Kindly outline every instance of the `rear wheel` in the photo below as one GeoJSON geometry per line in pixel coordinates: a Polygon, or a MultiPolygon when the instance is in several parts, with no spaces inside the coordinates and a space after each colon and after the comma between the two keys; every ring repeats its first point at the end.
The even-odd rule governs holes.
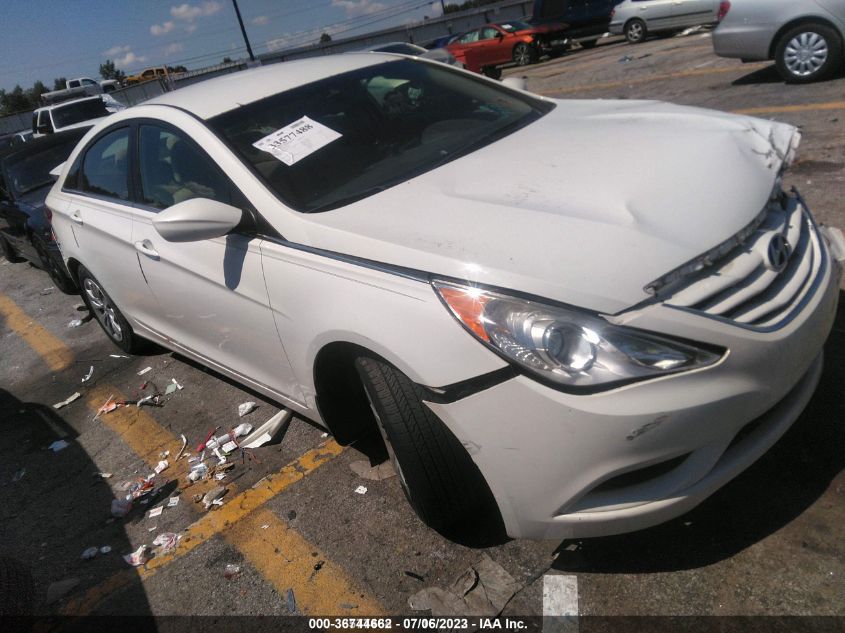
{"type": "Polygon", "coordinates": [[[492,79],[496,79],[497,80],[501,78],[502,72],[500,68],[492,66],[486,66],[481,69],[482,74],[492,79]]]}
{"type": "Polygon", "coordinates": [[[10,262],[15,263],[23,261],[23,259],[15,252],[13,248],[9,243],[4,237],[0,235],[0,252],[6,260],[10,262]]]}
{"type": "Polygon", "coordinates": [[[109,338],[124,351],[131,354],[141,351],[147,346],[147,342],[136,335],[127,321],[109,296],[100,284],[86,268],[80,266],[78,273],[79,283],[82,298],[109,338]]]}
{"type": "Polygon", "coordinates": [[[36,237],[32,237],[33,245],[40,258],[43,268],[47,273],[57,288],[65,294],[73,294],[77,292],[77,288],[75,283],[65,270],[63,262],[59,260],[57,255],[51,253],[49,249],[42,239],[36,237]]]}
{"type": "Polygon", "coordinates": [[[493,522],[484,520],[493,517],[500,521],[492,495],[481,473],[459,440],[423,402],[423,390],[395,368],[380,359],[361,357],[356,360],[356,366],[404,492],[414,510],[425,523],[439,531],[449,530],[472,519],[480,528],[493,522]]]}
{"type": "Polygon", "coordinates": [[[632,44],[637,44],[641,43],[646,39],[647,33],[647,28],[645,23],[639,19],[632,19],[625,25],[625,35],[628,42],[632,44]]]}
{"type": "Polygon", "coordinates": [[[838,34],[826,25],[815,23],[809,23],[795,27],[784,34],[778,42],[775,53],[775,59],[778,71],[788,83],[807,83],[820,80],[830,75],[833,70],[843,63],[843,44],[838,34]]]}

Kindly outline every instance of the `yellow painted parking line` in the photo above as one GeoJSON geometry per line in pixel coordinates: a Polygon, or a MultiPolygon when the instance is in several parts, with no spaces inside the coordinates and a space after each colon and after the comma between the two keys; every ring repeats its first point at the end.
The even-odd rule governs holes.
{"type": "Polygon", "coordinates": [[[333,563],[288,525],[268,509],[262,509],[241,521],[225,535],[226,540],[235,545],[244,554],[246,561],[254,567],[277,588],[285,588],[280,592],[284,599],[288,588],[293,590],[298,612],[304,615],[321,615],[374,616],[385,615],[385,608],[347,576],[345,571],[333,563]],[[314,570],[315,564],[322,561],[320,570],[314,570]]]}
{"type": "MultiPolygon", "coordinates": [[[[216,511],[208,512],[186,529],[178,546],[173,552],[153,558],[145,566],[137,568],[137,577],[143,580],[152,576],[167,565],[189,553],[212,538],[231,529],[268,501],[341,453],[344,449],[333,440],[329,440],[321,445],[307,452],[298,459],[282,468],[279,472],[268,476],[260,481],[252,488],[226,499],[224,505],[216,511]]],[[[103,590],[104,586],[113,590],[123,588],[132,577],[126,578],[122,571],[111,578],[87,591],[83,595],[68,602],[62,613],[66,615],[89,615],[110,595],[111,591],[103,590]]],[[[278,585],[279,579],[276,575],[265,576],[281,594],[292,586],[297,593],[300,586],[291,584],[290,580],[278,585]]],[[[240,535],[244,532],[239,531],[227,539],[241,550],[240,535]]],[[[308,564],[312,570],[314,562],[301,561],[297,563],[308,564]]],[[[264,565],[257,570],[263,573],[264,565]]],[[[315,549],[309,544],[309,552],[315,549]]],[[[244,547],[251,547],[248,542],[244,547]]]]}
{"type": "Polygon", "coordinates": [[[559,90],[548,92],[548,96],[554,96],[585,91],[615,88],[681,78],[719,74],[753,70],[765,67],[769,63],[760,63],[756,64],[746,64],[741,67],[734,66],[721,68],[695,69],[660,75],[633,78],[622,81],[607,82],[574,86],[559,90]]]}
{"type": "Polygon", "coordinates": [[[734,110],[733,113],[750,115],[757,114],[765,114],[788,113],[808,111],[841,110],[845,109],[845,101],[835,101],[823,103],[774,106],[766,106],[734,110]]]}
{"type": "Polygon", "coordinates": [[[62,342],[27,314],[8,296],[0,294],[0,315],[5,318],[6,325],[22,338],[33,349],[52,371],[58,372],[70,366],[73,360],[73,354],[62,342]]]}

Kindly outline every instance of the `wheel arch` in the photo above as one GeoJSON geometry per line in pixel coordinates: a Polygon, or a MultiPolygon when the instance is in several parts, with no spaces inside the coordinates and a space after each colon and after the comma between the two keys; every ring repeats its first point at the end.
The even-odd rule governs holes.
{"type": "Polygon", "coordinates": [[[781,38],[790,30],[798,26],[809,24],[821,24],[833,30],[838,36],[841,44],[845,45],[845,38],[843,38],[843,34],[837,26],[830,20],[822,16],[816,15],[810,15],[801,17],[790,21],[783,25],[775,34],[770,43],[768,53],[768,59],[772,61],[775,57],[776,49],[781,38]]]}
{"type": "Polygon", "coordinates": [[[73,281],[79,284],[78,272],[80,267],[82,266],[81,262],[72,257],[67,260],[67,267],[72,277],[73,281]]]}

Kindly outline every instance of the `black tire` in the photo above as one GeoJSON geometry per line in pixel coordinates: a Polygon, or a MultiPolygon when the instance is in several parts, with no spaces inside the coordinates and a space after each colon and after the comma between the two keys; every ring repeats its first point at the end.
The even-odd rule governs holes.
{"type": "Polygon", "coordinates": [[[637,18],[636,18],[629,21],[625,26],[625,34],[627,41],[631,44],[638,44],[644,42],[648,34],[648,31],[645,22],[637,18]]]}
{"type": "Polygon", "coordinates": [[[49,249],[42,239],[38,237],[33,237],[32,240],[33,245],[40,258],[43,270],[47,273],[54,285],[62,292],[66,294],[75,294],[79,291],[74,281],[67,272],[63,263],[57,254],[51,253],[49,249]]]}
{"type": "Polygon", "coordinates": [[[523,42],[519,42],[514,47],[512,54],[513,61],[518,66],[525,66],[536,62],[538,58],[538,53],[536,47],[532,46],[523,42]]]}
{"type": "Polygon", "coordinates": [[[6,260],[12,263],[18,263],[24,260],[16,253],[12,247],[4,237],[0,235],[0,252],[6,260]]]}
{"type": "Polygon", "coordinates": [[[0,616],[32,616],[35,605],[35,584],[29,568],[21,562],[15,559],[2,557],[0,561],[0,616]]]}
{"type": "Polygon", "coordinates": [[[840,35],[833,29],[821,23],[806,23],[789,30],[779,39],[775,51],[775,60],[778,71],[785,81],[789,83],[802,84],[822,80],[843,64],[843,45],[840,35]]]}
{"type": "Polygon", "coordinates": [[[486,66],[481,69],[482,74],[492,79],[498,80],[502,77],[502,72],[501,68],[496,67],[492,66],[486,66]]]}
{"type": "Polygon", "coordinates": [[[77,273],[79,289],[83,300],[91,313],[114,344],[128,354],[137,354],[148,347],[148,342],[136,335],[127,321],[110,297],[93,275],[85,267],[80,266],[77,273]]]}
{"type": "Polygon", "coordinates": [[[590,40],[586,40],[579,42],[581,47],[584,49],[592,49],[597,45],[598,39],[594,39],[590,40]]]}
{"type": "Polygon", "coordinates": [[[422,401],[424,391],[403,374],[384,361],[366,357],[356,359],[356,365],[405,494],[414,510],[424,523],[441,532],[467,525],[470,520],[480,523],[479,529],[485,527],[486,517],[501,521],[491,493],[481,473],[461,443],[422,401]]]}

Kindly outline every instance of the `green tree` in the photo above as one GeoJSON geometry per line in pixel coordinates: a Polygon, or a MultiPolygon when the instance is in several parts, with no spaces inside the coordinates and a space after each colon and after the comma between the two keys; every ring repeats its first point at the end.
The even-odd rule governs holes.
{"type": "Polygon", "coordinates": [[[105,63],[99,65],[99,73],[104,80],[115,80],[122,81],[125,79],[125,75],[124,71],[117,69],[113,61],[108,58],[105,63]]]}
{"type": "Polygon", "coordinates": [[[37,107],[40,103],[40,98],[42,94],[49,91],[47,87],[38,79],[28,93],[33,107],[37,107]]]}
{"type": "Polygon", "coordinates": [[[233,60],[229,57],[227,56],[223,58],[222,62],[223,64],[232,63],[233,60]]]}
{"type": "Polygon", "coordinates": [[[10,114],[25,111],[32,109],[32,103],[28,94],[24,91],[20,85],[16,85],[12,91],[3,94],[2,99],[2,108],[5,114],[10,114]]]}
{"type": "Polygon", "coordinates": [[[331,36],[327,33],[323,32],[320,37],[320,43],[323,44],[331,42],[332,40],[331,36]]]}
{"type": "Polygon", "coordinates": [[[54,78],[53,90],[62,90],[66,88],[66,81],[67,81],[65,77],[54,78]]]}

